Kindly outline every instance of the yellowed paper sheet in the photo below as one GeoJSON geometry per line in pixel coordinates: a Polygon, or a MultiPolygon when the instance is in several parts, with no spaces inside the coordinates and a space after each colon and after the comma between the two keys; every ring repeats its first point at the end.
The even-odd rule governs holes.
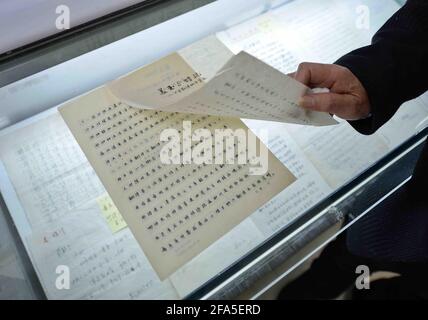
{"type": "Polygon", "coordinates": [[[111,93],[115,95],[117,99],[137,108],[152,109],[162,109],[179,101],[203,86],[204,82],[201,75],[190,67],[178,53],[174,53],[161,59],[138,70],[123,78],[117,80],[108,85],[111,93]]]}
{"type": "Polygon", "coordinates": [[[245,52],[241,52],[230,60],[219,72],[214,78],[201,88],[173,105],[169,106],[165,110],[203,114],[217,115],[242,118],[276,121],[308,125],[330,125],[337,123],[330,115],[325,113],[309,111],[298,106],[297,100],[309,90],[306,86],[292,79],[245,52]]]}
{"type": "MultiPolygon", "coordinates": [[[[166,165],[160,162],[160,156],[164,143],[160,142],[159,137],[164,129],[171,128],[183,131],[183,121],[190,121],[193,131],[203,128],[218,129],[244,129],[247,133],[247,127],[237,118],[175,113],[132,108],[112,95],[107,88],[102,87],[61,107],[60,112],[93,167],[160,278],[164,279],[198,254],[282,190],[295,181],[295,177],[269,151],[267,172],[260,175],[250,175],[250,164],[174,164],[166,165]]],[[[190,147],[196,149],[197,142],[190,147]]]]}
{"type": "MultiPolygon", "coordinates": [[[[220,50],[218,44],[209,46],[205,43],[206,51],[201,50],[202,45],[196,46],[195,51],[207,57],[203,59],[196,55],[189,55],[190,48],[184,52],[193,69],[180,54],[174,53],[109,84],[107,87],[116,98],[135,108],[154,109],[175,112],[212,115],[264,120],[319,126],[331,125],[337,123],[331,116],[325,113],[305,110],[297,105],[300,97],[307,93],[310,89],[272,67],[245,52],[241,52],[236,55],[228,55],[226,51],[220,50]],[[224,65],[214,75],[212,68],[201,67],[210,56],[215,61],[214,66],[224,65]],[[215,55],[214,50],[219,50],[221,54],[215,55]]],[[[210,37],[208,43],[214,41],[210,37]]]]}

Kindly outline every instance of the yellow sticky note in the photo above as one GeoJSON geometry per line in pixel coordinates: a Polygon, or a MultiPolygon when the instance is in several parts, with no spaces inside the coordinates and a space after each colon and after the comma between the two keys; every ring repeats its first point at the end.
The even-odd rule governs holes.
{"type": "Polygon", "coordinates": [[[126,227],[127,227],[127,224],[109,196],[105,195],[98,198],[97,201],[100,208],[103,216],[106,220],[109,227],[112,233],[116,233],[126,227]]]}

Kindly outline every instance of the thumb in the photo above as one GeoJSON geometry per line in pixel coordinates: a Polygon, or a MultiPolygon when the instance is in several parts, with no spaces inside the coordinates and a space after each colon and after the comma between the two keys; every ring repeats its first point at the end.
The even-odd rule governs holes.
{"type": "Polygon", "coordinates": [[[297,70],[294,75],[294,79],[310,87],[323,87],[330,88],[333,83],[330,76],[334,67],[334,66],[326,64],[313,63],[309,63],[305,62],[300,64],[297,70]]]}

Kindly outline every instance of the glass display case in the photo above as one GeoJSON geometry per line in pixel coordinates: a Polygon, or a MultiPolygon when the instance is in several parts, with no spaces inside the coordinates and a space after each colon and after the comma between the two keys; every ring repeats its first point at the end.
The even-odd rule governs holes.
{"type": "Polygon", "coordinates": [[[165,280],[159,279],[125,223],[111,224],[112,201],[57,110],[60,104],[205,37],[214,34],[234,53],[244,50],[284,73],[293,72],[301,61],[330,63],[351,50],[369,44],[372,36],[402,4],[392,0],[292,0],[178,1],[145,1],[146,5],[123,10],[61,34],[0,56],[0,298],[36,299],[207,299],[260,298],[305,263],[335,237],[407,183],[427,135],[428,98],[426,94],[404,104],[391,120],[371,136],[359,135],[345,120],[334,126],[316,127],[251,120],[243,120],[252,129],[269,128],[268,148],[295,174],[297,180],[165,280]],[[65,271],[69,272],[70,286],[64,289],[58,283],[65,271]]]}

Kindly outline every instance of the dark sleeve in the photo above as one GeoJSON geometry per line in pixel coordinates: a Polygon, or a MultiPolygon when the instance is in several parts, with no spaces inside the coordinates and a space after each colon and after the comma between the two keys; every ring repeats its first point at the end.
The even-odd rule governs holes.
{"type": "Polygon", "coordinates": [[[382,28],[373,37],[371,45],[356,50],[339,59],[336,64],[347,67],[362,83],[368,94],[371,107],[371,117],[364,120],[348,121],[359,133],[370,134],[374,132],[393,116],[402,103],[417,97],[428,89],[428,0],[408,0],[406,4],[390,18],[382,28]]]}

